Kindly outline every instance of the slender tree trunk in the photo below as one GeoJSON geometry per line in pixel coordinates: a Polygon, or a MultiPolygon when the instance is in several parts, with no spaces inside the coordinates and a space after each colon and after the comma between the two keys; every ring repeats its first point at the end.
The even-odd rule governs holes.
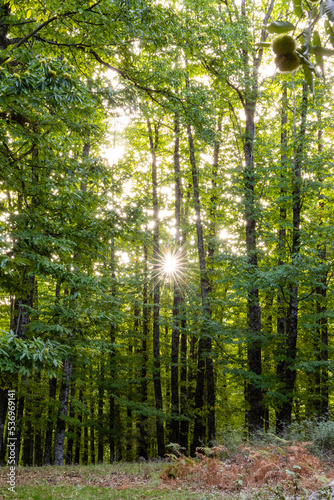
{"type": "MultiPolygon", "coordinates": [[[[131,462],[132,458],[133,431],[133,426],[132,422],[133,420],[131,408],[127,407],[126,432],[125,431],[126,445],[126,460],[131,462]]],[[[134,330],[138,333],[138,307],[135,303],[134,312],[134,330]]],[[[128,373],[129,380],[134,379],[133,369],[132,369],[131,360],[128,373]]],[[[133,350],[133,345],[129,344],[128,349],[130,361],[132,357],[134,349],[133,350]]],[[[128,393],[128,397],[130,400],[134,400],[134,393],[130,389],[128,393]]]]}
{"type": "Polygon", "coordinates": [[[0,466],[3,465],[1,459],[3,448],[7,447],[6,446],[6,442],[3,440],[4,434],[6,417],[7,413],[8,403],[8,390],[1,387],[0,388],[0,466]]]}
{"type": "MultiPolygon", "coordinates": [[[[33,454],[34,460],[34,466],[42,466],[43,462],[42,438],[42,429],[39,421],[34,426],[34,450],[33,454]]],[[[43,411],[42,405],[43,405],[42,399],[40,395],[36,396],[38,407],[41,415],[43,411]]],[[[36,383],[40,388],[41,384],[41,374],[40,372],[35,375],[36,383]]]]}
{"type": "Polygon", "coordinates": [[[84,425],[84,441],[83,454],[83,458],[82,462],[84,465],[88,465],[89,446],[88,431],[88,425],[87,418],[85,418],[84,425]]]}
{"type": "MultiPolygon", "coordinates": [[[[115,437],[116,427],[115,423],[116,417],[115,402],[115,398],[113,394],[114,390],[114,386],[116,375],[116,371],[115,358],[116,354],[115,352],[116,330],[114,324],[111,324],[110,329],[110,342],[113,347],[110,354],[110,374],[111,386],[109,400],[109,445],[110,449],[109,460],[110,464],[114,463],[115,459],[115,437]]],[[[112,278],[113,282],[112,287],[112,295],[115,296],[116,295],[115,284],[115,257],[114,240],[112,240],[111,253],[111,258],[112,278]]]]}
{"type": "Polygon", "coordinates": [[[70,384],[71,378],[71,368],[72,370],[71,362],[68,358],[63,361],[63,374],[60,391],[59,398],[60,407],[56,426],[54,446],[54,465],[64,465],[64,444],[65,436],[66,420],[68,405],[70,384]]]}
{"type": "Polygon", "coordinates": [[[16,439],[17,437],[16,444],[16,466],[19,462],[22,440],[22,435],[23,419],[25,403],[25,399],[23,395],[24,387],[26,378],[23,374],[21,377],[21,388],[19,394],[17,405],[16,416],[16,439]]]}
{"type": "MultiPolygon", "coordinates": [[[[141,402],[146,405],[147,401],[147,362],[148,360],[147,345],[149,322],[148,293],[147,287],[148,267],[148,251],[147,246],[144,246],[144,272],[143,295],[143,324],[142,339],[141,352],[142,356],[141,373],[141,386],[140,390],[141,396],[141,402]]],[[[138,453],[139,457],[148,458],[148,448],[147,419],[146,415],[141,415],[140,420],[139,438],[138,453]]]]}
{"type": "MultiPolygon", "coordinates": [[[[282,266],[286,258],[286,231],[285,227],[287,214],[286,211],[285,199],[287,190],[286,187],[286,178],[284,173],[287,165],[287,149],[288,145],[287,138],[287,104],[288,106],[287,85],[285,81],[283,89],[282,101],[281,120],[281,169],[280,182],[281,180],[280,194],[281,200],[279,205],[280,225],[278,232],[278,266],[282,266]]],[[[284,384],[286,370],[285,347],[286,343],[287,321],[287,313],[282,292],[280,289],[277,294],[277,325],[278,345],[278,361],[276,369],[276,373],[280,384],[284,384]]],[[[276,411],[276,432],[279,436],[284,430],[280,418],[279,411],[276,411]]]]}
{"type": "MultiPolygon", "coordinates": [[[[293,399],[293,395],[296,377],[296,369],[294,366],[296,358],[297,348],[298,320],[298,283],[296,279],[290,287],[289,292],[290,298],[287,330],[286,362],[285,383],[283,391],[285,398],[277,416],[282,428],[289,428],[291,423],[293,399]]],[[[301,202],[301,171],[303,160],[303,153],[304,141],[306,130],[306,121],[308,101],[308,88],[306,83],[303,83],[301,122],[299,133],[296,138],[296,146],[294,156],[292,178],[293,218],[291,260],[293,266],[298,266],[298,259],[300,251],[300,234],[301,202]]]]}
{"type": "MultiPolygon", "coordinates": [[[[193,371],[189,369],[188,362],[188,344],[185,296],[181,293],[180,300],[181,328],[180,359],[181,363],[180,374],[180,414],[183,416],[188,417],[187,420],[181,420],[180,425],[180,444],[186,454],[188,454],[189,436],[189,411],[193,409],[194,395],[191,390],[190,387],[194,377],[193,371]]],[[[186,250],[187,236],[186,223],[188,216],[188,209],[191,185],[187,195],[187,200],[181,213],[182,217],[181,223],[182,235],[182,255],[185,261],[187,260],[186,250]]],[[[193,350],[190,349],[189,357],[194,354],[194,344],[193,346],[193,350]]],[[[192,341],[196,340],[193,335],[192,341]]]]}
{"type": "Polygon", "coordinates": [[[22,461],[24,466],[31,466],[33,461],[33,429],[31,419],[32,412],[30,411],[31,407],[31,398],[32,400],[31,392],[28,387],[25,392],[26,397],[25,400],[25,407],[24,426],[24,430],[22,442],[22,461]]]}
{"type": "Polygon", "coordinates": [[[103,463],[104,451],[104,430],[103,424],[104,420],[103,416],[104,402],[104,385],[105,381],[104,372],[104,364],[103,359],[100,364],[99,386],[98,393],[98,420],[99,424],[98,437],[98,463],[103,463]]]}
{"type": "MultiPolygon", "coordinates": [[[[329,348],[327,308],[327,288],[328,276],[327,247],[326,242],[323,242],[317,246],[318,256],[322,266],[319,285],[316,291],[317,299],[316,303],[317,319],[317,348],[318,354],[317,359],[323,363],[316,373],[317,377],[317,390],[320,404],[317,410],[317,416],[324,419],[329,419],[329,377],[327,364],[328,362],[329,348]]],[[[321,157],[323,146],[321,118],[320,112],[318,112],[318,149],[319,157],[321,157]]],[[[319,227],[323,228],[323,219],[322,214],[325,204],[323,199],[320,195],[319,206],[319,227]]],[[[322,184],[323,180],[321,175],[318,182],[322,184]]]]}
{"type": "MultiPolygon", "coordinates": [[[[74,440],[76,429],[75,427],[71,422],[68,427],[67,449],[66,452],[66,464],[70,465],[71,464],[73,463],[73,452],[74,440]]],[[[75,414],[74,401],[76,391],[76,387],[74,378],[72,377],[70,393],[70,406],[69,415],[70,419],[74,419],[75,418],[75,414]]]]}
{"type": "MultiPolygon", "coordinates": [[[[258,268],[257,251],[257,231],[255,185],[255,177],[253,155],[255,136],[255,117],[258,98],[258,73],[263,54],[263,49],[259,48],[257,53],[249,53],[249,43],[245,40],[241,40],[241,48],[244,76],[244,88],[243,92],[227,79],[227,84],[236,91],[244,109],[246,119],[243,140],[244,161],[245,163],[243,175],[244,179],[244,210],[246,225],[246,249],[250,274],[256,274],[258,268]]],[[[263,428],[263,415],[261,381],[262,367],[260,333],[261,335],[261,313],[258,288],[255,286],[250,288],[248,292],[247,303],[248,308],[247,315],[248,334],[247,351],[248,370],[251,375],[247,382],[248,386],[245,392],[249,406],[247,410],[248,432],[255,433],[263,428]]],[[[260,38],[263,43],[266,38],[266,32],[265,27],[274,8],[274,0],[270,0],[263,20],[260,38]]],[[[246,0],[241,0],[241,16],[247,27],[248,19],[248,14],[246,10],[246,0]]]]}
{"type": "Polygon", "coordinates": [[[4,433],[3,436],[3,447],[1,448],[0,457],[0,465],[5,465],[5,458],[7,450],[8,434],[8,427],[7,425],[4,433]]]}
{"type": "MultiPolygon", "coordinates": [[[[172,337],[171,360],[171,404],[172,416],[178,417],[180,412],[179,403],[179,369],[178,371],[179,355],[180,325],[180,309],[181,295],[180,284],[177,278],[174,279],[173,304],[173,318],[172,337]]],[[[175,187],[175,228],[176,232],[175,239],[175,252],[179,252],[180,244],[181,216],[181,195],[180,162],[180,141],[179,136],[180,130],[179,121],[179,117],[176,113],[174,123],[175,140],[174,143],[174,165],[175,187]]],[[[171,422],[171,442],[175,443],[179,443],[179,419],[173,418],[171,422]]]]}
{"type": "MultiPolygon", "coordinates": [[[[261,341],[258,339],[261,331],[261,311],[259,301],[259,291],[257,287],[253,287],[248,292],[247,303],[248,301],[248,311],[247,316],[249,335],[247,349],[247,355],[249,372],[253,375],[248,382],[248,400],[249,404],[248,417],[248,426],[249,432],[253,433],[263,428],[262,390],[259,384],[262,371],[261,348],[261,341]]],[[[257,247],[256,219],[255,181],[253,158],[253,150],[255,135],[255,102],[250,101],[245,105],[246,123],[244,146],[245,165],[244,174],[244,198],[246,229],[246,245],[249,269],[250,273],[255,274],[258,268],[257,247]]]]}
{"type": "MultiPolygon", "coordinates": [[[[59,399],[60,406],[57,421],[54,446],[54,465],[64,465],[64,445],[67,413],[68,409],[69,395],[70,389],[72,366],[71,360],[65,359],[63,362],[63,376],[60,390],[59,399]]],[[[82,156],[84,160],[89,156],[90,146],[90,142],[88,141],[84,144],[82,156]]],[[[85,183],[81,181],[80,190],[85,193],[87,188],[85,183]]],[[[74,295],[76,290],[72,287],[70,294],[72,296],[74,295]]],[[[74,259],[80,257],[76,254],[74,254],[74,259]]],[[[74,331],[74,325],[72,325],[73,329],[74,331]]]]}
{"type": "MultiPolygon", "coordinates": [[[[83,419],[81,406],[80,405],[77,416],[78,424],[76,424],[75,435],[75,442],[74,459],[74,463],[80,465],[81,447],[82,425],[82,421],[83,419]]],[[[81,388],[79,391],[79,395],[78,399],[79,403],[83,403],[83,393],[81,388]]]]}
{"type": "MultiPolygon", "coordinates": [[[[210,237],[208,247],[208,263],[212,268],[214,265],[213,261],[216,248],[215,238],[216,240],[216,212],[218,200],[217,193],[217,180],[219,163],[220,145],[220,139],[218,139],[214,146],[214,150],[212,172],[212,189],[210,213],[210,237]]],[[[215,390],[214,369],[212,356],[207,356],[206,359],[207,387],[208,421],[208,431],[209,445],[213,445],[215,438],[215,390]]],[[[222,115],[218,116],[217,131],[220,135],[222,128],[222,115]]],[[[210,279],[210,286],[209,291],[212,291],[212,284],[210,279]]],[[[211,350],[211,340],[207,347],[211,350]]]]}
{"type": "MultiPolygon", "coordinates": [[[[194,430],[192,448],[192,454],[194,454],[198,446],[205,441],[206,433],[204,396],[205,382],[208,399],[208,440],[211,444],[215,438],[215,389],[212,358],[210,356],[212,347],[211,343],[211,339],[208,335],[199,337],[198,348],[198,355],[197,374],[195,398],[195,415],[194,430]]],[[[204,246],[203,231],[201,215],[201,207],[199,193],[198,172],[193,138],[190,124],[188,124],[187,129],[189,147],[190,161],[192,171],[193,191],[193,199],[196,217],[196,222],[197,242],[200,272],[201,272],[200,280],[202,305],[204,321],[208,320],[211,316],[211,312],[209,302],[209,294],[211,290],[207,269],[204,246]]]]}
{"type": "MultiPolygon", "coordinates": [[[[93,396],[91,397],[90,410],[90,463],[94,466],[96,462],[95,457],[95,400],[93,396]]],[[[93,386],[93,376],[92,374],[90,380],[91,386],[93,386]]]]}
{"type": "MultiPolygon", "coordinates": [[[[152,162],[152,183],[153,189],[152,193],[153,205],[153,219],[154,223],[153,242],[153,260],[154,258],[153,269],[154,273],[153,280],[154,290],[153,303],[153,346],[154,368],[153,375],[154,381],[155,403],[156,409],[159,413],[163,411],[163,403],[161,377],[160,348],[160,327],[159,323],[160,309],[160,286],[158,272],[159,274],[159,265],[158,261],[159,255],[159,210],[157,172],[157,152],[159,137],[159,124],[155,124],[153,133],[150,121],[148,120],[149,143],[150,147],[152,162]]],[[[156,420],[156,429],[158,452],[159,457],[163,457],[165,453],[164,434],[164,428],[161,416],[157,415],[156,420]]]]}
{"type": "Polygon", "coordinates": [[[19,338],[24,338],[26,331],[30,321],[29,312],[29,308],[33,307],[34,296],[35,284],[35,276],[31,276],[26,279],[29,287],[29,291],[27,297],[20,297],[15,299],[14,304],[14,331],[15,335],[19,338]]]}
{"type": "Polygon", "coordinates": [[[44,465],[51,465],[52,461],[52,437],[54,426],[54,405],[56,394],[57,385],[57,381],[56,377],[52,377],[49,382],[49,397],[48,408],[47,425],[45,437],[44,454],[44,465]]]}

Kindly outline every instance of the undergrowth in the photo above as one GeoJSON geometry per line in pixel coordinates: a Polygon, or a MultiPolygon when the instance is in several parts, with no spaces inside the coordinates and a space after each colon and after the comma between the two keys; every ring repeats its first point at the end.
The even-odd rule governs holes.
{"type": "Polygon", "coordinates": [[[333,476],[333,470],[323,461],[310,452],[307,447],[311,443],[293,443],[282,439],[280,445],[269,443],[259,443],[253,446],[242,444],[231,453],[225,446],[217,446],[210,449],[197,448],[196,458],[185,457],[175,445],[172,451],[168,456],[171,462],[165,470],[160,475],[161,479],[167,483],[173,481],[180,484],[190,483],[193,485],[211,487],[223,492],[240,493],[240,498],[267,498],[281,500],[288,498],[307,498],[313,492],[328,484],[333,476]],[[251,496],[247,496],[250,491],[254,491],[251,496]],[[257,497],[256,493],[262,496],[257,497]]]}

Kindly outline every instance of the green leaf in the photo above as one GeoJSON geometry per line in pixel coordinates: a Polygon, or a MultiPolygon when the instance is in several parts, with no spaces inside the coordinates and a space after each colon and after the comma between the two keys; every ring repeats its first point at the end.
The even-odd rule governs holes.
{"type": "Polygon", "coordinates": [[[304,11],[303,6],[302,0],[293,0],[293,2],[294,12],[296,16],[301,17],[304,11]]]}
{"type": "Polygon", "coordinates": [[[312,40],[314,45],[310,48],[310,53],[315,55],[316,60],[316,64],[321,68],[322,74],[324,74],[324,64],[322,50],[326,50],[321,47],[321,41],[320,36],[318,31],[314,31],[312,40]]]}
{"type": "Polygon", "coordinates": [[[334,0],[326,0],[325,3],[325,12],[327,16],[330,21],[334,22],[334,0]]]}
{"type": "Polygon", "coordinates": [[[327,19],[325,22],[325,27],[327,35],[329,35],[329,38],[332,45],[334,48],[334,32],[332,27],[329,21],[327,19]]]}
{"type": "Polygon", "coordinates": [[[318,45],[315,45],[310,47],[310,53],[315,55],[318,56],[330,56],[334,55],[334,50],[325,48],[318,45]]]}
{"type": "Polygon", "coordinates": [[[311,44],[311,29],[309,28],[305,28],[307,29],[303,30],[302,35],[305,42],[305,44],[311,44]]]}
{"type": "Polygon", "coordinates": [[[303,69],[306,83],[310,88],[313,94],[314,91],[314,88],[313,75],[307,64],[303,63],[303,69]]]}
{"type": "Polygon", "coordinates": [[[286,33],[295,29],[295,26],[291,23],[287,21],[273,21],[267,28],[268,32],[271,33],[278,33],[278,34],[282,33],[286,33]]]}
{"type": "Polygon", "coordinates": [[[254,46],[257,47],[262,48],[266,48],[271,47],[271,43],[269,42],[257,42],[259,43],[255,43],[254,46]]]}

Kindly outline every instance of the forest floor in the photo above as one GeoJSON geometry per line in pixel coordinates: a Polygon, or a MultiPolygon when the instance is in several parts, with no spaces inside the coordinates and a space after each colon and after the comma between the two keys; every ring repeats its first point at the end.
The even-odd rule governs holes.
{"type": "Polygon", "coordinates": [[[170,461],[154,462],[121,462],[111,465],[77,466],[17,467],[16,472],[16,480],[15,493],[8,491],[7,476],[9,471],[7,467],[0,468],[0,500],[13,498],[25,500],[52,500],[67,499],[90,500],[147,500],[151,499],[176,500],[207,500],[212,499],[237,500],[277,500],[308,499],[312,492],[325,488],[334,477],[334,464],[316,457],[308,451],[307,444],[300,443],[296,444],[290,443],[286,446],[265,445],[254,447],[243,445],[231,454],[223,447],[214,448],[215,456],[209,457],[199,454],[196,459],[179,456],[170,457],[170,461]]]}

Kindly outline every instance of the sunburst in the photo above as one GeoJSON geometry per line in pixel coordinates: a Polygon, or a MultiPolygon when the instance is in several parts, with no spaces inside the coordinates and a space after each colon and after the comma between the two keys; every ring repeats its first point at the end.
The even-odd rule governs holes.
{"type": "Polygon", "coordinates": [[[180,284],[185,282],[184,277],[185,279],[186,262],[184,254],[181,248],[177,250],[176,249],[172,250],[168,248],[160,254],[160,256],[156,258],[155,266],[155,271],[161,280],[170,280],[180,284]]]}
{"type": "Polygon", "coordinates": [[[169,274],[173,274],[177,272],[178,266],[178,261],[176,257],[170,254],[167,254],[163,263],[163,272],[168,275],[169,274]]]}

